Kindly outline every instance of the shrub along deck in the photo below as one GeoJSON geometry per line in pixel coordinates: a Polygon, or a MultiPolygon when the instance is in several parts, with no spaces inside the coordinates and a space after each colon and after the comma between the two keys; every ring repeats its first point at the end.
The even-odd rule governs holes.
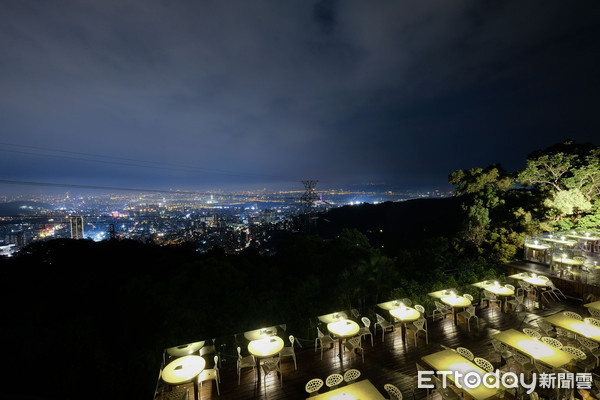
{"type": "MultiPolygon", "coordinates": [[[[412,334],[408,331],[405,343],[401,339],[400,329],[386,335],[383,343],[380,329],[374,339],[374,347],[371,347],[370,338],[363,342],[365,351],[364,364],[359,355],[346,351],[342,361],[337,354],[337,346],[333,349],[325,349],[323,360],[320,360],[320,351],[315,352],[312,344],[296,350],[298,370],[294,370],[294,363],[290,357],[282,360],[283,388],[275,374],[270,374],[264,387],[262,380],[258,383],[252,370],[248,369],[242,371],[241,383],[238,387],[235,362],[221,367],[221,395],[217,396],[214,381],[205,382],[200,391],[200,399],[242,400],[267,398],[273,400],[305,399],[309,396],[305,391],[305,385],[311,378],[321,378],[324,382],[328,375],[335,373],[342,373],[351,368],[355,368],[362,372],[360,379],[368,379],[387,397],[383,389],[384,384],[391,383],[400,388],[405,398],[425,398],[425,390],[416,390],[416,363],[422,361],[420,357],[442,350],[442,345],[454,348],[458,346],[468,347],[477,357],[486,358],[498,367],[500,357],[493,350],[490,339],[491,335],[510,328],[521,330],[526,327],[537,328],[535,320],[566,310],[574,311],[583,316],[590,316],[581,301],[570,299],[566,301],[549,303],[545,310],[533,309],[532,302],[528,302],[528,311],[503,313],[494,303],[491,307],[476,308],[479,319],[479,330],[472,319],[471,332],[467,330],[466,323],[459,316],[458,325],[454,325],[451,316],[441,319],[438,315],[435,321],[428,317],[429,344],[421,336],[416,347],[412,334]]],[[[162,391],[171,389],[159,385],[158,397],[163,397],[162,391]]],[[[189,383],[190,399],[193,399],[193,386],[189,383]]],[[[325,385],[320,392],[328,391],[325,385]]]]}

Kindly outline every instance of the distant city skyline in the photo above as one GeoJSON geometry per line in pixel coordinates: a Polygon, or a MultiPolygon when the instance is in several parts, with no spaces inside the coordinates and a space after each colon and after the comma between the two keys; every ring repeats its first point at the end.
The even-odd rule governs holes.
{"type": "Polygon", "coordinates": [[[448,190],[447,176],[453,171],[499,163],[510,171],[524,167],[527,154],[570,138],[578,142],[598,143],[597,95],[600,46],[600,3],[588,0],[578,2],[542,1],[490,3],[440,0],[366,3],[357,1],[166,2],[132,0],[120,2],[36,2],[28,0],[1,4],[0,62],[0,194],[44,190],[43,186],[7,184],[11,181],[153,190],[292,190],[303,179],[319,179],[319,190],[378,182],[400,190],[448,190]]]}

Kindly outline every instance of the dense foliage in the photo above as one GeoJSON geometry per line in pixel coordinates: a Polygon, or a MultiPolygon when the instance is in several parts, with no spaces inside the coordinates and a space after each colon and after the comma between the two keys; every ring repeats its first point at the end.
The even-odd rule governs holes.
{"type": "Polygon", "coordinates": [[[573,229],[598,229],[600,220],[600,147],[589,144],[577,144],[570,140],[530,154],[523,169],[513,172],[506,171],[499,165],[492,165],[484,169],[457,170],[449,175],[449,182],[456,185],[455,195],[462,197],[462,231],[455,237],[454,246],[467,254],[480,254],[490,262],[507,262],[515,259],[526,235],[549,231],[573,229]]]}

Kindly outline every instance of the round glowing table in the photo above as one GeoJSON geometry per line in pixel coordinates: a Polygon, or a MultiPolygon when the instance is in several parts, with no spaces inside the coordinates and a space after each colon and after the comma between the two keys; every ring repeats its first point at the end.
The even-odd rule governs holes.
{"type": "Polygon", "coordinates": [[[511,289],[504,286],[498,285],[493,285],[485,288],[484,290],[486,290],[501,298],[503,308],[506,312],[506,302],[507,298],[514,295],[515,294],[514,290],[511,289]]]}
{"type": "Polygon", "coordinates": [[[421,313],[415,309],[411,307],[401,307],[399,308],[393,309],[389,311],[392,316],[401,322],[402,322],[401,327],[401,332],[402,340],[405,341],[406,329],[406,324],[417,320],[421,317],[421,313]]]}
{"type": "Polygon", "coordinates": [[[343,338],[349,338],[357,335],[360,329],[359,325],[355,322],[350,320],[343,319],[337,321],[331,322],[327,324],[327,328],[329,332],[338,337],[339,357],[342,358],[342,349],[341,351],[342,343],[343,338]]]}
{"type": "Polygon", "coordinates": [[[457,309],[463,309],[471,305],[471,301],[465,297],[461,296],[455,296],[450,296],[444,297],[440,299],[442,303],[452,307],[454,316],[454,322],[457,326],[457,309]]]}
{"type": "Polygon", "coordinates": [[[196,355],[188,355],[176,359],[167,365],[163,370],[161,376],[163,381],[171,385],[178,385],[191,382],[193,381],[195,394],[195,398],[198,399],[198,383],[196,377],[205,369],[205,359],[196,355]]]}
{"type": "Polygon", "coordinates": [[[204,345],[206,341],[201,341],[199,342],[190,343],[185,345],[168,348],[166,350],[169,355],[176,357],[180,357],[184,356],[191,355],[199,351],[204,345]]]}
{"type": "Polygon", "coordinates": [[[249,353],[255,357],[256,361],[256,367],[259,384],[260,382],[260,359],[272,357],[278,354],[282,350],[284,346],[284,342],[281,338],[276,336],[270,337],[265,337],[261,339],[253,340],[248,344],[248,349],[249,353]]]}

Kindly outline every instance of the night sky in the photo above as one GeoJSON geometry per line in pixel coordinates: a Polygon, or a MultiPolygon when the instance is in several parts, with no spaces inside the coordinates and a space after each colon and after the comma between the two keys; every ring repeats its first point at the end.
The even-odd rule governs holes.
{"type": "MultiPolygon", "coordinates": [[[[587,1],[361,1],[123,1],[1,1],[0,5],[0,180],[11,180],[155,189],[302,188],[299,179],[318,179],[322,188],[377,182],[400,188],[447,188],[447,175],[454,170],[502,163],[509,171],[524,167],[527,154],[569,138],[599,145],[600,39],[600,1],[587,1]]],[[[0,192],[18,187],[0,183],[0,192]]]]}

